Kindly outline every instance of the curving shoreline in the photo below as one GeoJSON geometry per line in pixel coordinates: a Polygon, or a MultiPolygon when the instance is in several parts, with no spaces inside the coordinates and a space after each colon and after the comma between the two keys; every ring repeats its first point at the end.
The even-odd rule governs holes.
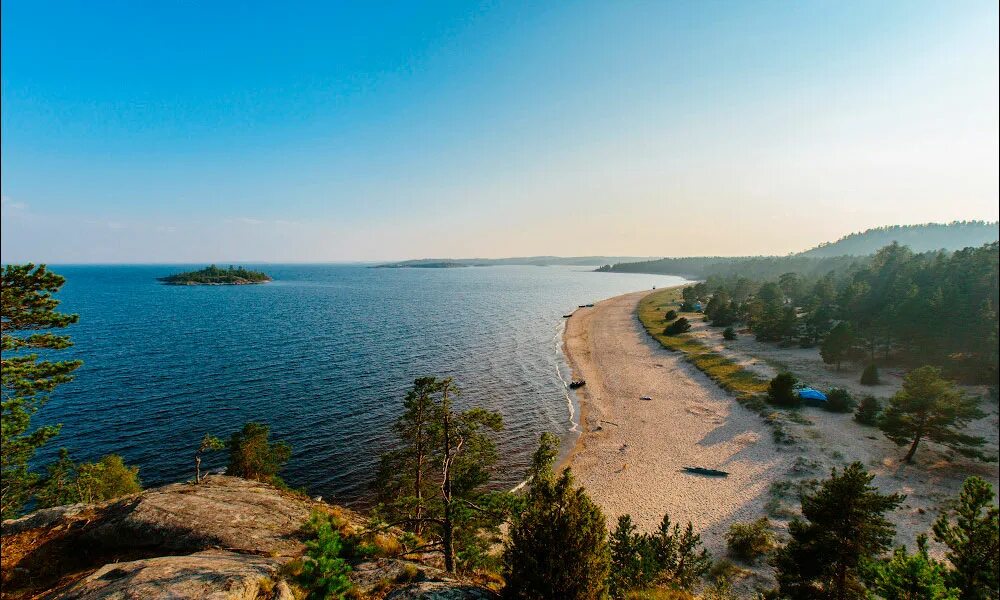
{"type": "Polygon", "coordinates": [[[614,297],[575,312],[567,321],[562,346],[575,379],[585,379],[587,385],[575,390],[579,401],[581,434],[564,462],[604,511],[611,528],[620,514],[630,514],[641,530],[653,530],[666,511],[674,522],[693,521],[711,551],[721,554],[724,546],[723,535],[731,523],[750,520],[763,514],[770,484],[786,472],[791,458],[777,451],[765,424],[677,354],[669,352],[648,336],[635,316],[638,303],[650,290],[614,297]],[[730,472],[727,478],[708,478],[683,473],[683,466],[717,467],[730,472]]]}

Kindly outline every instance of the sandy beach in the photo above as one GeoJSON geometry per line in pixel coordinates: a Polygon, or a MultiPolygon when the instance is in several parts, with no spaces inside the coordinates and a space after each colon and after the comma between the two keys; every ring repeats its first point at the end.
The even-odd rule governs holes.
{"type": "MultiPolygon", "coordinates": [[[[935,517],[958,493],[965,478],[974,474],[998,485],[998,464],[965,459],[935,444],[926,443],[912,466],[899,462],[903,452],[875,429],[856,424],[850,416],[804,408],[797,422],[785,418],[783,424],[795,443],[779,445],[773,442],[770,427],[677,353],[668,351],[646,333],[635,312],[639,302],[649,290],[615,297],[575,312],[567,321],[563,346],[575,378],[588,382],[577,391],[580,400],[583,432],[566,462],[605,512],[611,528],[620,514],[630,514],[640,528],[648,531],[656,527],[665,512],[681,524],[690,520],[702,535],[707,548],[717,556],[725,555],[724,535],[730,524],[769,515],[779,533],[798,509],[797,494],[792,488],[776,499],[769,489],[773,482],[794,486],[810,478],[827,476],[831,469],[858,460],[875,475],[874,483],[883,491],[906,494],[905,503],[888,517],[897,526],[896,542],[912,546],[918,534],[928,532],[935,517]],[[727,478],[702,477],[684,472],[684,466],[701,466],[729,471],[727,478]]],[[[765,377],[772,377],[776,360],[793,363],[795,371],[826,387],[842,385],[859,394],[849,376],[822,365],[816,350],[780,350],[748,338],[724,347],[717,339],[721,334],[696,322],[693,335],[765,377]]],[[[969,431],[987,438],[986,453],[996,454],[997,408],[985,402],[986,417],[971,424],[969,431]]],[[[872,392],[890,395],[899,383],[893,374],[872,392]]],[[[942,550],[932,543],[932,554],[942,550]]]]}
{"type": "Polygon", "coordinates": [[[723,535],[732,522],[751,520],[763,515],[770,483],[788,472],[789,455],[778,451],[770,439],[770,431],[757,415],[747,410],[677,354],[667,351],[645,333],[634,312],[639,301],[648,291],[621,295],[577,311],[568,320],[564,337],[565,351],[575,377],[588,383],[579,390],[583,432],[568,461],[580,483],[603,508],[611,525],[622,514],[630,514],[642,530],[653,530],[665,513],[682,524],[690,520],[701,533],[708,549],[717,555],[724,553],[723,535]],[[729,477],[717,478],[688,474],[681,469],[685,466],[701,466],[729,471],[729,477]]]}

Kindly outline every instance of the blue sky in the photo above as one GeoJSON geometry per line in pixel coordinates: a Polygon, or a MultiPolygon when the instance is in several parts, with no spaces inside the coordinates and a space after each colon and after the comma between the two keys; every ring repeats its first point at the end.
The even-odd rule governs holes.
{"type": "Polygon", "coordinates": [[[2,260],[97,262],[249,260],[296,261],[375,260],[413,257],[606,254],[665,255],[786,253],[874,225],[998,217],[998,15],[996,2],[813,2],[347,3],[41,2],[7,1],[2,4],[2,260]]]}

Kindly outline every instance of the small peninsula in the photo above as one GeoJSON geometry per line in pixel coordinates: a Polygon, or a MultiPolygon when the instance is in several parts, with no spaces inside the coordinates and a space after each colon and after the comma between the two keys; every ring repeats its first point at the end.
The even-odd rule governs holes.
{"type": "Polygon", "coordinates": [[[273,279],[263,272],[250,270],[243,267],[236,267],[231,265],[227,268],[221,268],[213,264],[200,270],[185,272],[158,278],[162,283],[170,285],[240,285],[266,283],[273,279]]]}

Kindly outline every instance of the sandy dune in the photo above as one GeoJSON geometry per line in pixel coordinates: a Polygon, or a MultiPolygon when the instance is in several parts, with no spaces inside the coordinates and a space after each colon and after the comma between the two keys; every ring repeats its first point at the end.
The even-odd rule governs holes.
{"type": "Polygon", "coordinates": [[[713,553],[721,555],[724,547],[722,536],[732,522],[751,520],[763,515],[770,483],[788,472],[790,455],[777,451],[768,428],[757,415],[743,408],[697,370],[647,336],[634,313],[639,300],[648,292],[637,292],[602,301],[593,308],[579,309],[567,322],[564,347],[575,377],[588,383],[579,390],[584,431],[568,462],[581,483],[604,510],[611,524],[627,512],[644,531],[655,528],[666,511],[674,521],[692,521],[713,553]],[[688,474],[681,470],[685,466],[702,466],[730,471],[728,478],[712,478],[688,474]]]}

